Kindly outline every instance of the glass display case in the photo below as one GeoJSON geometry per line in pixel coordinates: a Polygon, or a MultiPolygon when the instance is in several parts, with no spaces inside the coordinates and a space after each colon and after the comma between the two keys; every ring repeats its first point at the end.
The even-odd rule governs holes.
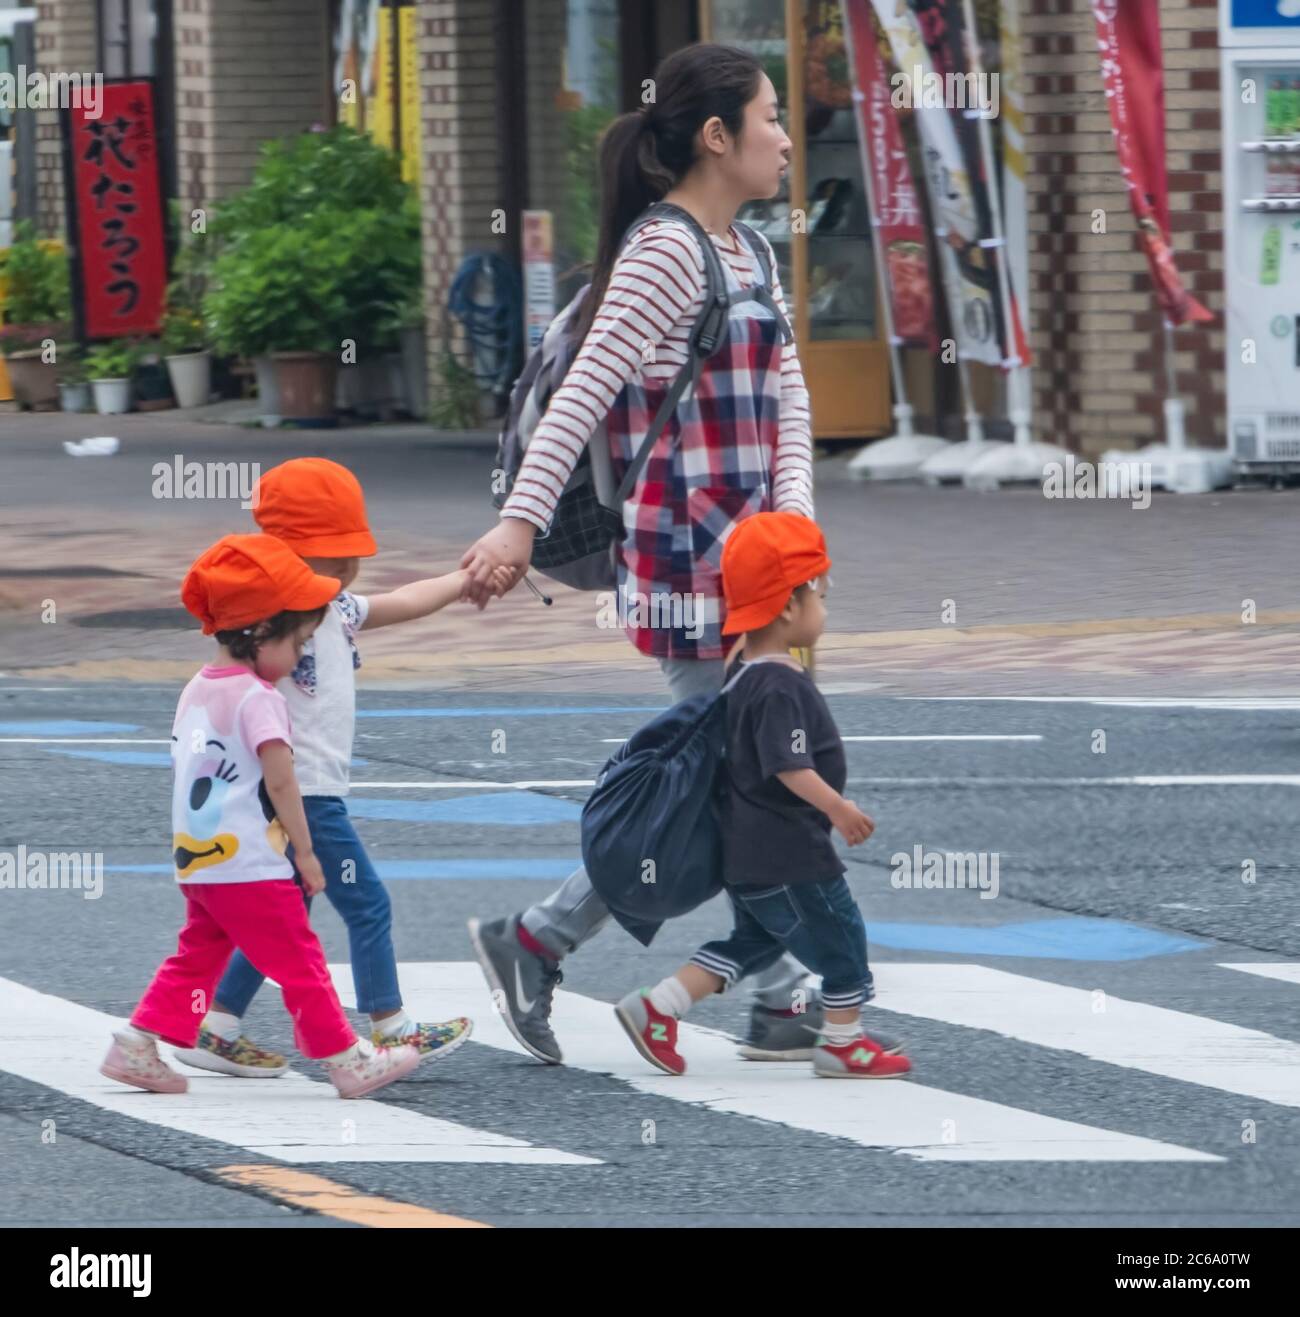
{"type": "Polygon", "coordinates": [[[701,0],[701,38],[750,49],[762,62],[781,100],[785,126],[794,144],[792,164],[782,195],[769,202],[749,203],[738,216],[766,235],[778,254],[783,289],[791,311],[802,364],[811,397],[814,433],[817,438],[869,437],[889,431],[891,403],[887,351],[882,332],[868,212],[839,0],[701,0]]]}

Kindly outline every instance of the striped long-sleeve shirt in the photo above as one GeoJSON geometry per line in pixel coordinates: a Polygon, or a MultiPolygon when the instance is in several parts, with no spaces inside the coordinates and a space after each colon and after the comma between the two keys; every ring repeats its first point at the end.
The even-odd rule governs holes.
{"type": "MultiPolygon", "coordinates": [[[[682,224],[666,221],[647,224],[634,234],[615,264],[602,305],[578,354],[537,427],[501,515],[525,519],[545,532],[566,482],[583,449],[624,386],[643,369],[647,378],[671,380],[688,354],[687,338],[697,319],[705,293],[704,258],[692,233],[682,224]]],[[[773,507],[812,516],[812,445],[809,401],[794,341],[782,348],[779,431],[772,480],[773,507]]],[[[759,279],[759,270],[747,244],[730,229],[725,238],[714,237],[715,246],[742,286],[749,287],[759,279]]],[[[788,315],[778,277],[773,293],[784,315],[788,315]]]]}

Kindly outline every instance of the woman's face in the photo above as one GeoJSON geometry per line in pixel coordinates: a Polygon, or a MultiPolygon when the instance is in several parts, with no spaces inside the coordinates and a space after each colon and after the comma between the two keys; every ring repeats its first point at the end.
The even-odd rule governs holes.
{"type": "Polygon", "coordinates": [[[789,166],[792,144],[780,121],[777,95],[769,78],[764,74],[760,79],[758,93],[746,104],[742,130],[725,162],[737,192],[747,200],[768,199],[778,194],[789,166]]]}

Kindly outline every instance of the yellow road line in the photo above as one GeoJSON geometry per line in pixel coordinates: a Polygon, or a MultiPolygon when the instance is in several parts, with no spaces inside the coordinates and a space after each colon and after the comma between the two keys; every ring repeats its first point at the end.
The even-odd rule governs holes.
{"type": "Polygon", "coordinates": [[[255,1189],[284,1203],[363,1226],[382,1228],[492,1228],[485,1223],[458,1217],[364,1193],[320,1176],[275,1165],[233,1165],[216,1169],[215,1175],[234,1185],[255,1189]]]}

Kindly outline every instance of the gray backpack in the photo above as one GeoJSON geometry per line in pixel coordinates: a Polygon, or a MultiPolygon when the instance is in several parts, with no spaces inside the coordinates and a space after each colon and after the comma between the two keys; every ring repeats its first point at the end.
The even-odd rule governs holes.
{"type": "MultiPolygon", "coordinates": [[[[617,583],[616,548],[625,536],[622,510],[655,444],[688,387],[697,382],[701,365],[724,340],[730,306],[744,301],[757,300],[774,314],[785,343],[791,339],[789,326],[772,297],[773,276],[766,245],[749,227],[737,221],[734,226],[757,258],[764,281],[737,295],[728,293],[721,261],[710,237],[690,214],[674,204],[662,202],[650,206],[630,227],[623,243],[646,223],[667,218],[685,223],[697,239],[704,258],[705,298],[689,336],[689,356],[671,384],[621,482],[615,489],[608,445],[603,423],[593,434],[568,479],[547,532],[535,537],[530,566],[555,580],[581,590],[612,590],[617,583]]],[[[571,331],[590,285],[585,285],[553,320],[513,386],[495,460],[502,487],[492,500],[498,510],[504,506],[539,422],[577,354],[571,331]]]]}

